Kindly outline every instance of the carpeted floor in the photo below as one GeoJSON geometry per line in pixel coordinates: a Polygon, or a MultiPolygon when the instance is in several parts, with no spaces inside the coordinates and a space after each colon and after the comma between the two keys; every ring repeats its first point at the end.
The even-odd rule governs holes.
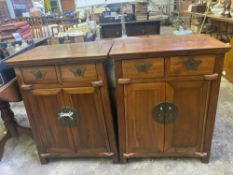
{"type": "MultiPolygon", "coordinates": [[[[0,165],[0,175],[77,175],[153,175],[188,175],[233,175],[233,85],[223,78],[221,84],[220,96],[219,98],[216,123],[212,147],[210,164],[203,164],[197,159],[176,159],[172,158],[154,159],[144,159],[130,160],[128,164],[121,165],[117,164],[112,164],[110,159],[66,159],[52,160],[48,165],[40,165],[37,155],[35,145],[32,139],[26,136],[23,136],[9,140],[6,145],[4,156],[0,165]]],[[[29,125],[26,116],[24,108],[22,103],[12,103],[12,109],[14,110],[16,117],[20,124],[27,126],[29,125]]],[[[0,136],[2,136],[4,129],[2,121],[0,121],[0,136]]]]}

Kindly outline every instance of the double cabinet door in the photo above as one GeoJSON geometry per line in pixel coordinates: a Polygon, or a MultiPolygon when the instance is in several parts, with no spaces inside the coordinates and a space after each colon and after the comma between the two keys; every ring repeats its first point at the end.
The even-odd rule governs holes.
{"type": "Polygon", "coordinates": [[[146,156],[155,156],[164,153],[172,154],[181,153],[189,155],[195,155],[202,151],[202,146],[203,140],[207,101],[208,87],[208,82],[201,80],[196,81],[190,80],[183,81],[173,80],[165,82],[152,82],[142,83],[144,82],[130,83],[124,86],[124,92],[125,100],[124,104],[125,110],[125,131],[126,135],[125,154],[137,157],[146,156]]]}
{"type": "Polygon", "coordinates": [[[99,88],[91,87],[78,87],[74,88],[65,88],[43,89],[36,89],[25,91],[25,98],[27,99],[31,113],[30,118],[30,123],[35,126],[32,127],[36,136],[40,151],[40,153],[67,154],[82,156],[103,156],[110,152],[109,142],[106,128],[101,95],[99,88]]]}
{"type": "Polygon", "coordinates": [[[207,117],[209,89],[211,88],[210,80],[217,78],[219,74],[214,74],[215,55],[195,55],[193,56],[176,56],[168,58],[150,58],[130,60],[123,60],[120,64],[122,67],[122,74],[118,74],[118,89],[124,89],[117,93],[124,97],[121,101],[122,105],[118,103],[124,111],[120,113],[119,122],[125,123],[124,133],[120,131],[121,145],[121,153],[124,158],[133,157],[155,156],[164,155],[182,155],[199,157],[203,155],[203,147],[205,131],[205,125],[207,117]]]}

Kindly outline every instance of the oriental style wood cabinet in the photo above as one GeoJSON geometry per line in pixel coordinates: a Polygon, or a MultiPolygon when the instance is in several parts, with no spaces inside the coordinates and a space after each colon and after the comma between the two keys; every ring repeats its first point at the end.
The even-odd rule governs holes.
{"type": "Polygon", "coordinates": [[[118,117],[119,151],[121,162],[126,162],[128,158],[141,157],[194,157],[201,158],[203,162],[209,162],[210,149],[220,81],[224,52],[230,48],[228,46],[204,35],[192,35],[188,36],[174,36],[170,38],[164,36],[136,38],[129,38],[125,40],[115,40],[113,47],[110,54],[114,64],[116,87],[113,82],[111,87],[116,89],[116,98],[118,117]],[[199,42],[201,42],[204,49],[199,47],[199,42]]]}
{"type": "Polygon", "coordinates": [[[104,63],[106,60],[107,54],[112,44],[109,40],[109,42],[97,42],[82,44],[58,45],[40,47],[26,53],[7,62],[14,66],[24,101],[26,109],[37,147],[41,163],[46,163],[50,158],[59,157],[103,157],[112,158],[114,162],[118,162],[118,156],[116,146],[116,141],[108,91],[108,87],[104,67],[104,63]]]}

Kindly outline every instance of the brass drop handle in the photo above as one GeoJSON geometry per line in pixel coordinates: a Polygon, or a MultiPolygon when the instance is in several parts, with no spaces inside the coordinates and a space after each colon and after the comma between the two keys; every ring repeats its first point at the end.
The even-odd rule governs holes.
{"type": "Polygon", "coordinates": [[[68,69],[71,71],[69,72],[72,72],[75,77],[79,77],[77,76],[81,77],[84,77],[86,71],[86,67],[72,67],[68,69]]]}
{"type": "Polygon", "coordinates": [[[45,77],[47,73],[46,71],[37,70],[35,71],[31,71],[31,72],[37,80],[43,80],[45,77]]]}
{"type": "Polygon", "coordinates": [[[31,90],[32,89],[32,85],[21,85],[21,88],[24,90],[31,90]]]}
{"type": "Polygon", "coordinates": [[[206,75],[204,75],[204,79],[207,80],[214,80],[218,78],[218,73],[214,73],[216,74],[206,75]]]}
{"type": "Polygon", "coordinates": [[[144,63],[140,64],[136,64],[135,67],[138,72],[148,72],[151,67],[152,67],[152,63],[144,63]]]}
{"type": "Polygon", "coordinates": [[[131,83],[131,79],[127,78],[119,78],[118,80],[118,84],[127,84],[131,83]]]}
{"type": "Polygon", "coordinates": [[[97,81],[95,81],[91,82],[92,86],[94,87],[98,87],[103,86],[103,81],[101,80],[97,81]]]}
{"type": "Polygon", "coordinates": [[[191,57],[189,58],[183,62],[185,66],[188,70],[197,70],[197,69],[202,62],[203,61],[195,59],[191,57]]]}

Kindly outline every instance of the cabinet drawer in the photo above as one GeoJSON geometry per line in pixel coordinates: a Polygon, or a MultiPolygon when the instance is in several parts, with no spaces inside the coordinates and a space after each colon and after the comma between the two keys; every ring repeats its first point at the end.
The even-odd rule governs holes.
{"type": "Polygon", "coordinates": [[[197,75],[212,74],[214,70],[215,60],[215,56],[213,55],[197,55],[193,56],[181,56],[171,57],[169,63],[168,71],[168,75],[174,76],[183,75],[197,75]]]}
{"type": "Polygon", "coordinates": [[[61,73],[61,77],[63,82],[81,81],[90,81],[97,80],[97,74],[95,64],[79,64],[77,65],[65,65],[60,67],[61,73]]]}
{"type": "Polygon", "coordinates": [[[149,58],[147,59],[130,60],[124,61],[122,62],[123,70],[123,77],[126,78],[151,78],[160,77],[164,76],[164,58],[149,58]]]}
{"type": "Polygon", "coordinates": [[[25,67],[21,68],[22,75],[25,83],[32,83],[37,84],[44,83],[48,84],[57,83],[58,81],[55,67],[53,66],[41,66],[37,67],[39,66],[35,67],[25,67]]]}

